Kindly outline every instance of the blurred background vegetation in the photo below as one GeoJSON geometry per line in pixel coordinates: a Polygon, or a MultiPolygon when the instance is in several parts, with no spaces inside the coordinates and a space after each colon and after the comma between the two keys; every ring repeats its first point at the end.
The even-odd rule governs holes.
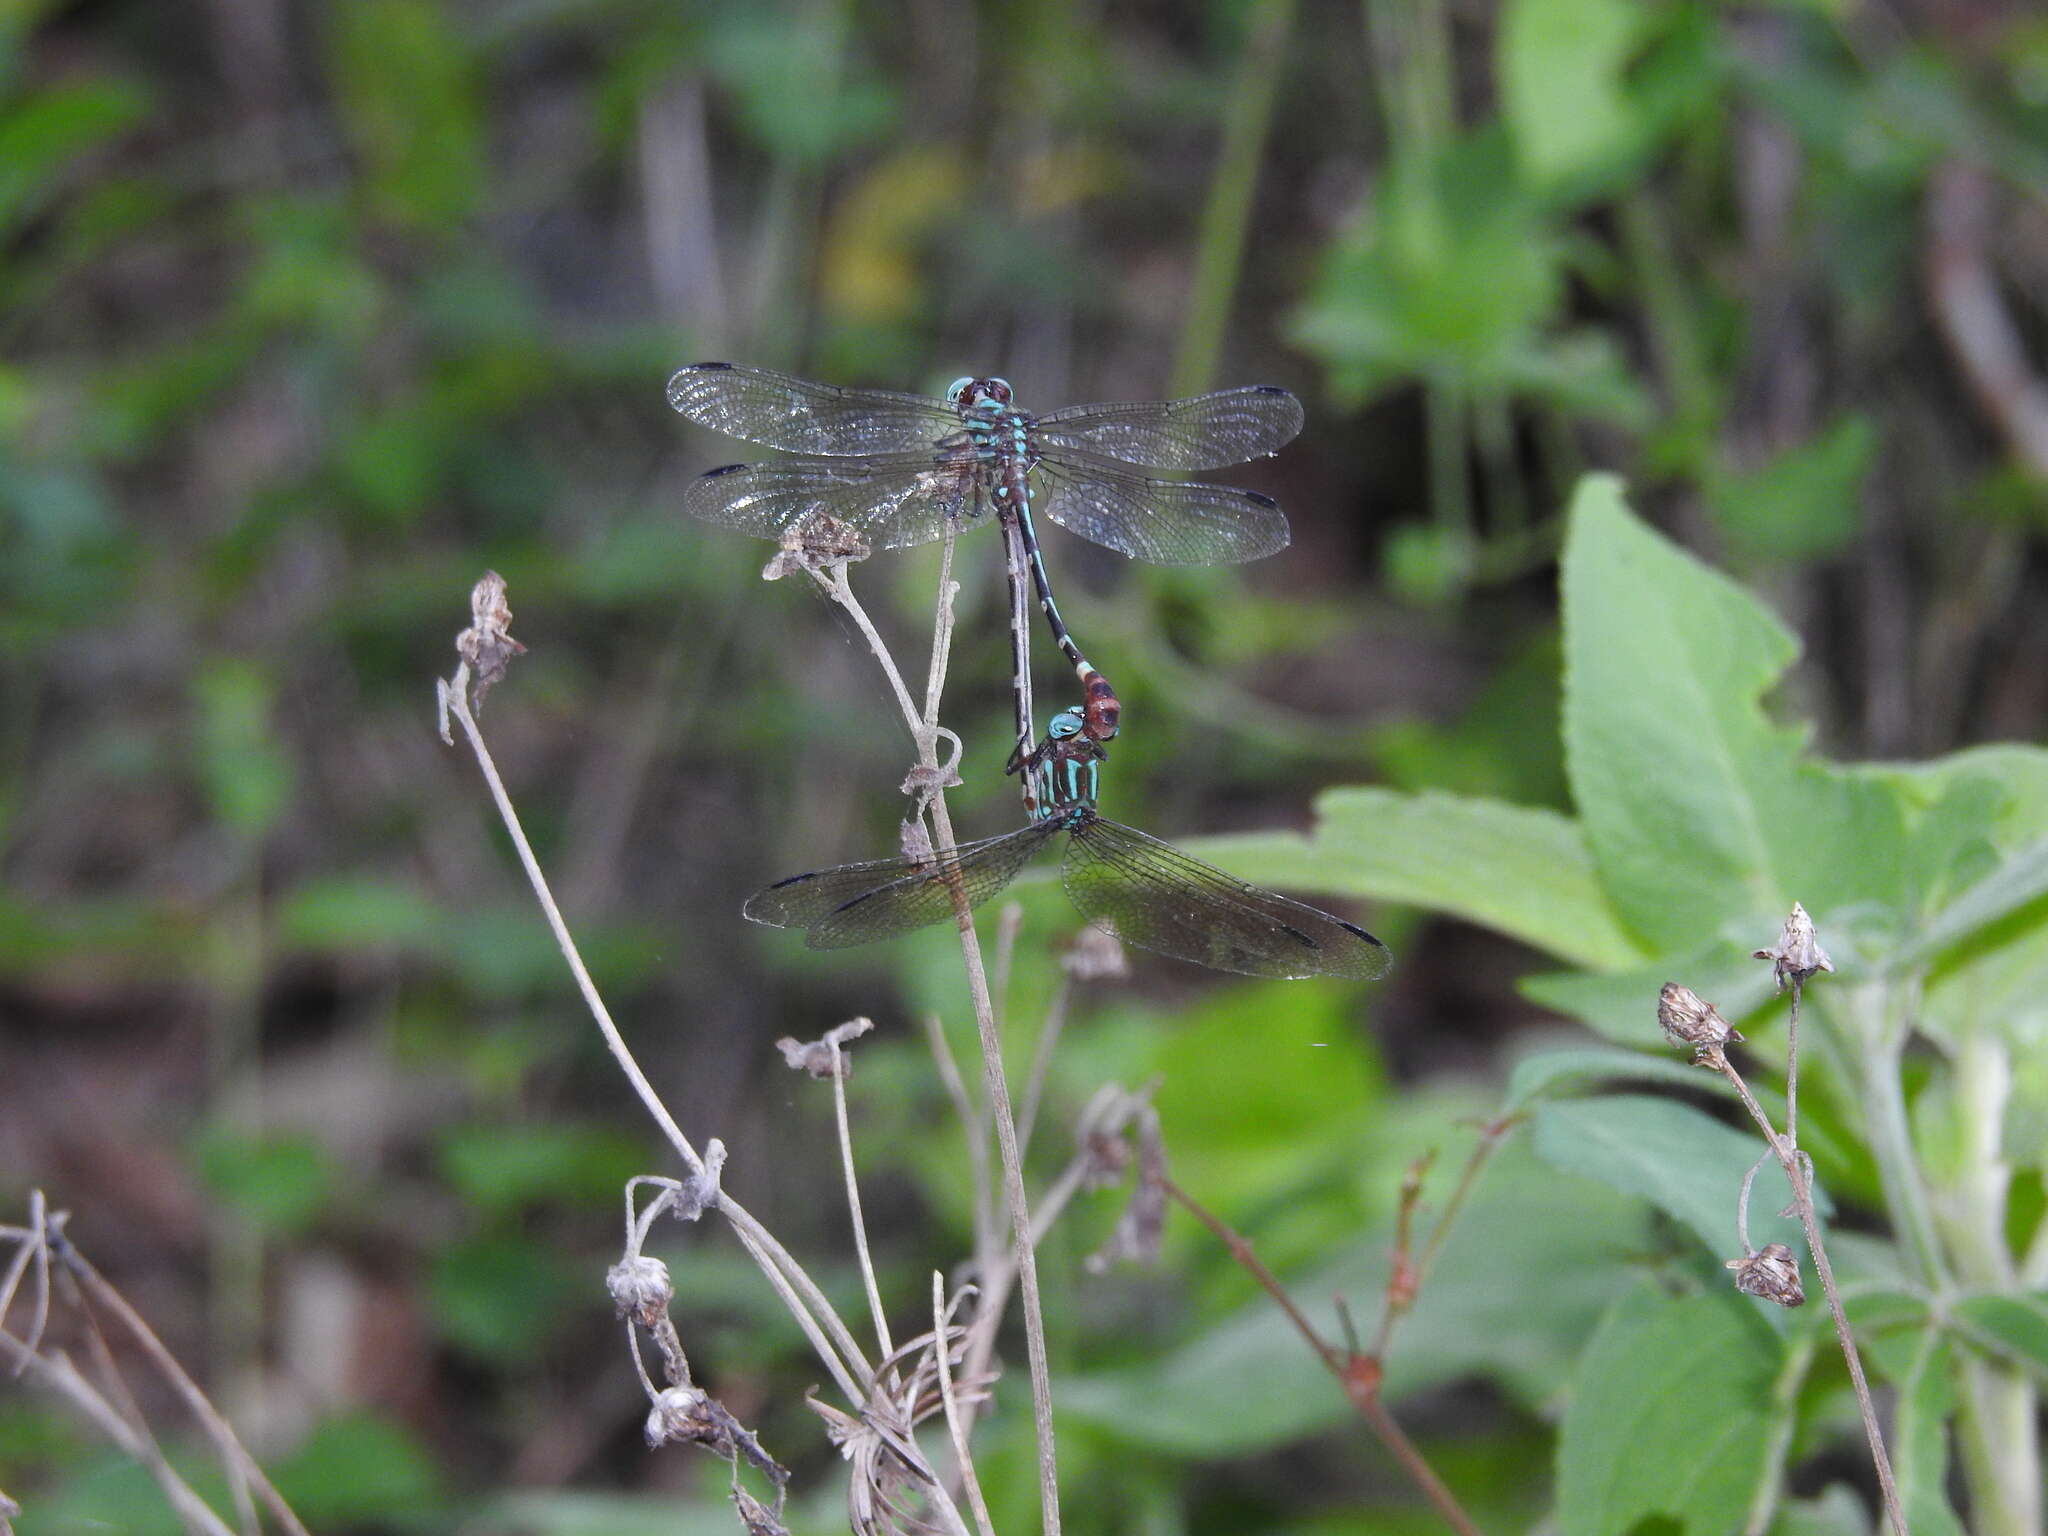
{"type": "MultiPolygon", "coordinates": [[[[854,1106],[887,1283],[904,1299],[965,1249],[959,1143],[915,1029],[923,1009],[962,1010],[944,939],[822,957],[737,918],[739,898],[773,875],[889,849],[906,752],[874,669],[821,603],[755,579],[766,547],[681,523],[683,480],[737,454],[664,408],[672,367],[714,356],[895,389],[1000,371],[1032,408],[1269,381],[1308,403],[1301,441],[1244,477],[1287,507],[1295,547],[1247,571],[1148,571],[1054,533],[1069,622],[1127,700],[1106,810],[1167,837],[1302,826],[1317,788],[1370,781],[1561,807],[1554,568],[1565,492],[1584,468],[1622,471],[1640,510],[1761,592],[1810,645],[1792,699],[1841,757],[1914,756],[2036,731],[2048,699],[2048,394],[2028,364],[2048,350],[2048,21],[2019,0],[1724,5],[1698,0],[1213,0],[1206,4],[380,0],[11,0],[0,13],[0,1176],[11,1211],[35,1185],[253,1437],[310,1524],[331,1531],[728,1529],[716,1467],[639,1446],[642,1402],[599,1283],[617,1243],[618,1181],[660,1156],[579,1011],[465,760],[433,739],[431,691],[480,570],[502,570],[531,651],[483,719],[610,1001],[686,1128],[733,1147],[727,1183],[820,1271],[852,1285],[824,1102],[780,1066],[770,1041],[873,1013],[854,1106]]],[[[1403,963],[1380,988],[1258,987],[1147,962],[1131,986],[1091,992],[1055,1086],[1058,1113],[1103,1077],[1168,1073],[1161,1104],[1182,1175],[1286,1268],[1344,1259],[1368,1303],[1399,1169],[1482,1103],[1516,1037],[1560,1026],[1514,992],[1531,956],[1476,928],[1375,912],[1403,963]]],[[[1076,1529],[1389,1531],[1427,1525],[1335,1398],[1312,1424],[1213,1405],[1235,1440],[1079,1420],[1063,1443],[1076,1529]]],[[[683,1332],[701,1376],[795,1466],[830,1529],[837,1464],[799,1398],[816,1369],[731,1245],[690,1232],[677,1256],[683,1332]]],[[[1160,1273],[1082,1276],[1115,1211],[1082,1208],[1048,1248],[1056,1373],[1147,1362],[1258,1305],[1223,1256],[1177,1229],[1160,1273]]],[[[1474,1366],[1470,1339],[1421,1333],[1410,1419],[1477,1512],[1516,1526],[1544,1506],[1546,1357],[1474,1366]]],[[[22,1532],[174,1529],[147,1483],[47,1403],[0,1397],[0,1485],[31,1507],[22,1532]]],[[[1009,823],[1000,571],[990,538],[968,543],[953,723],[968,740],[965,829],[1009,823]]],[[[913,554],[855,572],[906,647],[919,641],[933,565],[913,554]]],[[[1017,1016],[1036,1018],[1072,914],[1027,893],[1017,1016]]],[[[991,1427],[998,1502],[1030,1511],[1021,1412],[991,1427]]]]}

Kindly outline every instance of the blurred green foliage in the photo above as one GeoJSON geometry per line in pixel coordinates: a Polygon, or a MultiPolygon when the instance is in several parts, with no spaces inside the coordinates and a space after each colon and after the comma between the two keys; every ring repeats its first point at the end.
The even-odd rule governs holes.
{"type": "MultiPolygon", "coordinates": [[[[1815,989],[1821,1038],[1864,1038],[1873,998],[1919,988],[1921,1039],[1888,1106],[1824,1052],[1802,1097],[1802,1134],[1837,1205],[1892,1231],[1850,1254],[1890,1385],[1917,1530],[1942,1530],[1956,1393],[2048,1359],[2038,1296],[1962,1262],[2038,1242],[2048,1121],[2039,1005],[2048,778],[2028,738],[2044,711],[2043,473],[1959,368],[1961,338],[1930,284],[1959,249],[1930,192],[1959,165],[1992,188],[1974,254],[2020,358],[2041,354],[2048,27],[2026,9],[1570,0],[1109,8],[778,3],[58,5],[0,8],[0,1018],[9,1194],[44,1184],[91,1252],[225,1397],[262,1383],[264,1455],[319,1530],[624,1531],[725,1513],[717,1472],[639,1450],[639,1401],[598,1279],[616,1244],[618,1181],[659,1155],[588,1031],[467,768],[432,742],[430,688],[479,569],[504,571],[529,655],[483,717],[605,993],[684,1123],[735,1148],[728,1180],[856,1307],[823,1102],[767,1046],[865,1010],[884,1022],[852,1091],[886,1294],[915,1298],[972,1229],[960,1135],[908,1021],[932,1009],[970,1050],[946,937],[821,958],[737,922],[738,896],[776,873],[888,847],[904,753],[873,670],[817,603],[753,581],[763,552],[678,522],[680,484],[732,448],[678,433],[659,386],[676,363],[716,355],[889,388],[1004,370],[1034,406],[1270,378],[1308,401],[1304,438],[1245,476],[1288,506],[1298,550],[1250,572],[1125,570],[1064,539],[1052,551],[1070,620],[1126,696],[1110,812],[1169,836],[1228,826],[1209,854],[1250,878],[1372,900],[1405,965],[1371,1002],[1340,988],[1219,985],[1164,968],[1087,997],[1052,1072],[1040,1160],[1097,1083],[1153,1076],[1177,1169],[1313,1299],[1378,1295],[1402,1169],[1439,1144],[1431,1202],[1494,1094],[1438,1075],[1498,1077],[1535,1130],[1500,1154],[1390,1360],[1389,1391],[1487,1528],[1622,1529],[1679,1515],[1616,1438],[1666,1410],[1657,1383],[1598,1363],[1712,1339],[1710,1390],[1736,1427],[1690,1515],[1718,1519],[1780,1406],[1758,1395],[1818,1323],[1761,1329],[1720,1289],[1731,1131],[1697,1102],[1593,1095],[1609,1079],[1670,1081],[1646,1001],[1675,973],[1773,1039],[1762,944],[1796,895],[1819,915],[1844,974],[1815,989]],[[1985,1051],[2005,1064],[2010,1201],[1982,1210],[1985,1051]],[[1937,1211],[1918,1222],[1870,1128],[1895,1111],[1937,1211]],[[1506,1038],[1563,1014],[1619,1046],[1526,1052],[1506,1038]],[[1744,581],[1719,577],[1643,526],[1592,468],[1626,472],[1639,508],[1744,581]],[[291,1301],[304,1292],[348,1346],[301,1360],[291,1301]],[[607,1493],[500,1495],[510,1469],[607,1493]]],[[[1115,1216],[1091,1202],[1053,1232],[1046,1259],[1074,1529],[1403,1531],[1433,1528],[1242,1273],[1176,1223],[1157,1276],[1081,1276],[1115,1216]]],[[[819,1490],[838,1472],[799,1396],[817,1369],[746,1269],[693,1229],[679,1318],[702,1371],[819,1490]]],[[[170,1528],[160,1494],[34,1398],[0,1405],[0,1487],[30,1506],[22,1532],[170,1528]]],[[[966,542],[951,720],[969,744],[960,820],[979,832],[1015,814],[992,759],[1008,707],[992,549],[966,542]]],[[[1008,1010],[1021,1074],[1069,909],[1029,885],[1008,1010]]],[[[932,561],[906,554],[856,575],[907,656],[929,609],[932,561]]],[[[1010,1412],[992,1423],[989,1480],[1005,1530],[1032,1518],[1026,1426],[1010,1412]]],[[[1799,1456],[1841,1445],[1843,1383],[1822,1352],[1797,1400],[1799,1456]]],[[[1777,1533],[1865,1530],[1840,1485],[1782,1506],[1777,1533]]]]}

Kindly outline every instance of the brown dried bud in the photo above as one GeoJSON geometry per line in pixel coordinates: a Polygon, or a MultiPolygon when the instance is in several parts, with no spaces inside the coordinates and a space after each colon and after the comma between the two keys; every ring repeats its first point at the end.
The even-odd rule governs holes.
{"type": "Polygon", "coordinates": [[[1730,1043],[1741,1043],[1745,1038],[1723,1019],[1714,1007],[1688,988],[1674,982],[1668,982],[1661,988],[1657,1017],[1667,1038],[1675,1045],[1691,1045],[1701,1052],[1730,1043]]]}
{"type": "Polygon", "coordinates": [[[494,571],[487,571],[472,589],[472,626],[456,637],[456,649],[473,676],[471,699],[479,712],[486,694],[505,674],[510,661],[527,649],[508,634],[511,617],[504,578],[494,571]]]}
{"type": "Polygon", "coordinates": [[[1787,1308],[1803,1305],[1805,1297],[1798,1265],[1791,1249],[1783,1243],[1770,1243],[1760,1250],[1743,1258],[1726,1261],[1726,1267],[1735,1272],[1735,1285],[1740,1292],[1765,1299],[1787,1308]]]}
{"type": "Polygon", "coordinates": [[[1060,959],[1063,969],[1076,981],[1119,981],[1129,978],[1130,970],[1123,945],[1116,936],[1091,924],[1082,931],[1060,959]]]}
{"type": "Polygon", "coordinates": [[[644,1256],[634,1256],[622,1260],[607,1272],[606,1284],[620,1317],[632,1317],[651,1330],[663,1319],[673,1298],[673,1286],[667,1266],[660,1260],[644,1256]]]}
{"type": "Polygon", "coordinates": [[[1753,958],[1772,960],[1776,985],[1781,992],[1788,979],[1799,985],[1819,971],[1833,972],[1835,968],[1830,958],[1819,945],[1813,923],[1801,904],[1795,902],[1781,932],[1778,943],[1775,947],[1753,951],[1753,958]]]}

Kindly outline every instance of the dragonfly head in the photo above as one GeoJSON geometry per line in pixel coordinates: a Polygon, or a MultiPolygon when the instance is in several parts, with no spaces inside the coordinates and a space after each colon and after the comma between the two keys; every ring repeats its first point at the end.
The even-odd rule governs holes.
{"type": "Polygon", "coordinates": [[[957,407],[973,408],[985,404],[1008,405],[1013,397],[1009,381],[998,378],[961,377],[949,387],[946,398],[948,404],[957,407]]]}
{"type": "Polygon", "coordinates": [[[1069,739],[1081,733],[1086,723],[1085,710],[1079,706],[1072,706],[1056,712],[1050,719],[1048,726],[1048,736],[1055,740],[1069,739]]]}

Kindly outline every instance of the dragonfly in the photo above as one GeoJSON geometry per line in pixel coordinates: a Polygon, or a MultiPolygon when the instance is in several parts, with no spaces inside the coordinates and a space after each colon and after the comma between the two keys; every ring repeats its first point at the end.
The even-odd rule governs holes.
{"type": "Polygon", "coordinates": [[[1024,767],[1034,783],[1025,803],[1038,806],[1031,821],[1018,830],[960,845],[949,852],[854,863],[786,878],[755,893],[742,908],[747,919],[773,926],[800,929],[813,950],[850,947],[893,937],[957,915],[956,899],[976,908],[1003,890],[1029,861],[1063,834],[1067,837],[1061,880],[1072,903],[1088,920],[1129,944],[1223,971],[1284,980],[1324,976],[1370,980],[1384,975],[1392,960],[1385,944],[1356,924],[1236,878],[1149,835],[1100,815],[1096,808],[1106,748],[1087,734],[1087,708],[1074,705],[1055,714],[1024,767]]]}
{"type": "MultiPolygon", "coordinates": [[[[771,539],[817,515],[848,524],[876,550],[920,545],[977,523],[987,509],[1019,540],[1037,600],[1058,647],[1082,680],[1087,737],[1100,743],[1116,736],[1121,706],[1106,678],[1079,650],[1052,596],[1034,524],[1034,491],[1042,487],[1045,517],[1125,556],[1157,564],[1234,564],[1276,553],[1290,540],[1286,518],[1274,500],[1252,490],[1147,475],[1214,469],[1273,454],[1299,433],[1304,417],[1299,399],[1277,386],[1248,386],[1168,402],[1087,404],[1036,416],[1016,408],[1008,380],[963,376],[940,398],[819,384],[763,369],[711,361],[682,367],[668,382],[667,399],[686,419],[785,453],[781,459],[713,468],[685,492],[685,511],[697,520],[771,539]]],[[[1024,656],[1019,655],[1018,766],[1032,749],[1024,656]]],[[[1012,610],[1026,606],[1012,563],[1012,610]]]]}

